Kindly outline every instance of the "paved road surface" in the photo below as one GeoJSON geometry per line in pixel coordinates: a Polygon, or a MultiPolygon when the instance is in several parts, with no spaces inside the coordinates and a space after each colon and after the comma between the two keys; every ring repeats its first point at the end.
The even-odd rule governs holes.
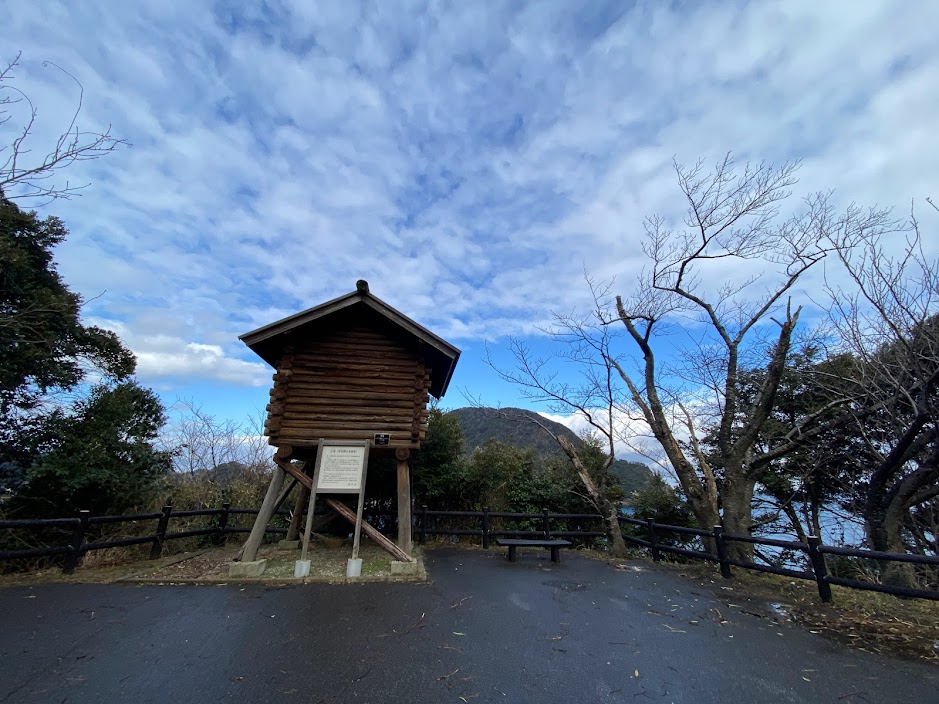
{"type": "Polygon", "coordinates": [[[471,704],[529,702],[664,702],[704,704],[711,702],[831,702],[835,704],[875,704],[881,702],[939,702],[939,667],[851,651],[795,627],[757,615],[753,605],[729,606],[693,582],[639,562],[643,571],[621,570],[567,553],[558,567],[529,550],[518,564],[508,564],[501,552],[440,550],[429,553],[430,584],[311,585],[294,587],[65,585],[0,589],[0,704],[147,702],[447,702],[471,704]]]}

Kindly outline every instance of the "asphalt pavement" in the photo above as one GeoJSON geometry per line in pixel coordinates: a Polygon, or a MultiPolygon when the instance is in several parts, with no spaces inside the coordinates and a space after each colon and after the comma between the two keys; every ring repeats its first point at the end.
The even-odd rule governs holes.
{"type": "Polygon", "coordinates": [[[0,589],[0,703],[211,702],[447,702],[468,704],[530,702],[663,702],[705,704],[712,702],[824,702],[854,704],[939,702],[939,666],[853,651],[783,620],[777,621],[770,610],[717,597],[710,588],[644,562],[625,562],[624,569],[564,552],[560,566],[548,562],[546,553],[523,551],[520,563],[508,563],[502,551],[429,550],[429,583],[373,583],[352,585],[258,586],[51,585],[0,589]]]}

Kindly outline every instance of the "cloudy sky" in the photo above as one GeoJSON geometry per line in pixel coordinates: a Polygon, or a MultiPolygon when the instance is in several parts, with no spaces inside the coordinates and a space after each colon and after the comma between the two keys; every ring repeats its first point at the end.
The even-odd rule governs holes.
{"type": "MultiPolygon", "coordinates": [[[[939,195],[939,142],[934,135],[939,106],[939,4],[927,2],[472,2],[436,3],[110,1],[91,3],[1,0],[0,61],[23,53],[15,81],[40,111],[33,148],[40,153],[77,104],[79,88],[54,63],[84,85],[83,129],[111,128],[133,145],[107,158],[70,167],[69,181],[92,183],[80,197],[41,208],[64,219],[73,234],[57,253],[66,282],[89,299],[85,318],[118,331],[138,356],[140,378],[168,399],[194,398],[216,414],[238,417],[266,403],[271,371],[236,339],[239,334],[353,289],[357,278],[367,278],[374,293],[465,350],[444,405],[464,406],[464,388],[492,404],[513,405],[519,398],[482,364],[485,340],[502,350],[507,335],[521,335],[540,348],[536,327],[554,311],[580,308],[589,301],[584,269],[626,293],[642,265],[641,218],[655,212],[678,213],[682,204],[670,163],[735,152],[740,160],[803,158],[799,192],[834,188],[839,199],[909,208],[910,200],[939,195]]],[[[14,122],[1,128],[6,145],[14,122]]]]}

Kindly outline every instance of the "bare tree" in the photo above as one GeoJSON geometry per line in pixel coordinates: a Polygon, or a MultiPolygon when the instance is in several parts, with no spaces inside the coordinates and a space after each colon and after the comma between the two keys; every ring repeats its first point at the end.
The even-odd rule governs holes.
{"type": "Polygon", "coordinates": [[[174,453],[174,468],[177,473],[190,475],[205,474],[221,466],[236,463],[250,469],[264,469],[270,466],[272,453],[263,435],[264,413],[258,413],[242,422],[226,419],[217,419],[192,400],[178,402],[173,409],[177,417],[168,427],[163,439],[163,444],[174,453]]]}
{"type": "MultiPolygon", "coordinates": [[[[893,242],[878,237],[876,232],[865,232],[861,240],[835,239],[837,256],[849,278],[849,286],[830,286],[832,320],[846,349],[858,360],[857,373],[846,381],[855,384],[858,401],[853,406],[856,418],[854,429],[866,447],[865,458],[871,468],[865,491],[863,510],[868,541],[874,549],[891,552],[920,551],[930,543],[915,519],[918,507],[926,507],[939,496],[939,261],[925,251],[919,223],[912,214],[910,228],[893,242]]],[[[909,583],[912,571],[892,566],[884,577],[889,581],[909,583]]]]}
{"type": "MultiPolygon", "coordinates": [[[[644,251],[651,263],[639,279],[635,293],[627,299],[617,296],[613,310],[602,313],[604,324],[622,323],[642,356],[637,377],[615,359],[615,367],[682,486],[700,526],[722,525],[730,533],[746,535],[751,533],[753,491],[767,462],[794,448],[810,429],[804,424],[776,442],[770,452],[756,453],[756,442],[770,414],[802,309],[792,304],[790,294],[802,275],[832,252],[834,241],[849,242],[876,236],[890,226],[887,211],[850,208],[837,215],[827,193],[809,195],[798,212],[783,217],[779,208],[790,195],[799,162],[788,162],[777,168],[763,163],[736,170],[729,154],[709,173],[700,161],[690,168],[674,163],[679,185],[688,208],[682,227],[672,228],[661,215],[645,220],[644,251]],[[681,369],[686,385],[699,400],[699,410],[717,420],[716,444],[723,473],[719,481],[696,435],[697,425],[690,410],[676,413],[665,393],[666,380],[657,360],[657,334],[671,325],[694,325],[700,341],[692,365],[681,369]],[[752,403],[744,406],[738,397],[740,372],[752,368],[764,368],[762,385],[752,403]],[[714,283],[714,265],[733,278],[714,283]],[[761,344],[767,323],[775,324],[776,334],[761,344]]],[[[751,554],[747,545],[737,544],[735,552],[742,558],[751,554]]]]}
{"type": "Polygon", "coordinates": [[[616,423],[624,406],[610,345],[615,334],[607,327],[597,326],[589,319],[579,319],[572,315],[555,315],[556,328],[547,332],[558,344],[560,360],[570,363],[580,376],[575,384],[565,381],[551,365],[558,359],[536,357],[528,346],[518,339],[510,339],[510,348],[516,366],[509,370],[496,364],[489,354],[488,362],[501,378],[519,387],[527,398],[546,405],[548,410],[565,415],[574,414],[585,420],[604,446],[605,456],[602,466],[591,471],[569,439],[553,432],[533,414],[513,415],[517,420],[536,424],[555,441],[570,461],[586,493],[585,497],[605,519],[605,528],[613,557],[625,557],[626,548],[618,518],[618,508],[607,496],[611,478],[609,469],[615,459],[618,431],[616,423]]]}
{"type": "Polygon", "coordinates": [[[38,199],[47,202],[60,198],[69,198],[88,185],[55,180],[60,170],[76,162],[93,160],[112,152],[127,141],[111,135],[110,126],[102,132],[81,130],[77,124],[83,101],[83,86],[74,76],[52,62],[43,62],[43,67],[53,67],[71,78],[79,88],[78,101],[66,127],[48,150],[34,155],[32,144],[38,111],[26,93],[12,83],[15,69],[19,65],[21,54],[19,53],[0,73],[0,125],[13,130],[13,141],[0,147],[0,193],[10,200],[38,199]],[[24,115],[18,125],[10,124],[18,111],[24,115]]]}

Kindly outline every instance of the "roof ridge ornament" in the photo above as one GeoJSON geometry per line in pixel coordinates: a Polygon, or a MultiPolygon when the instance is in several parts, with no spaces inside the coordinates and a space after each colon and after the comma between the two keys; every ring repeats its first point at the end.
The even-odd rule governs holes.
{"type": "Polygon", "coordinates": [[[360,293],[369,293],[369,286],[367,280],[361,279],[356,281],[356,290],[360,293]]]}

